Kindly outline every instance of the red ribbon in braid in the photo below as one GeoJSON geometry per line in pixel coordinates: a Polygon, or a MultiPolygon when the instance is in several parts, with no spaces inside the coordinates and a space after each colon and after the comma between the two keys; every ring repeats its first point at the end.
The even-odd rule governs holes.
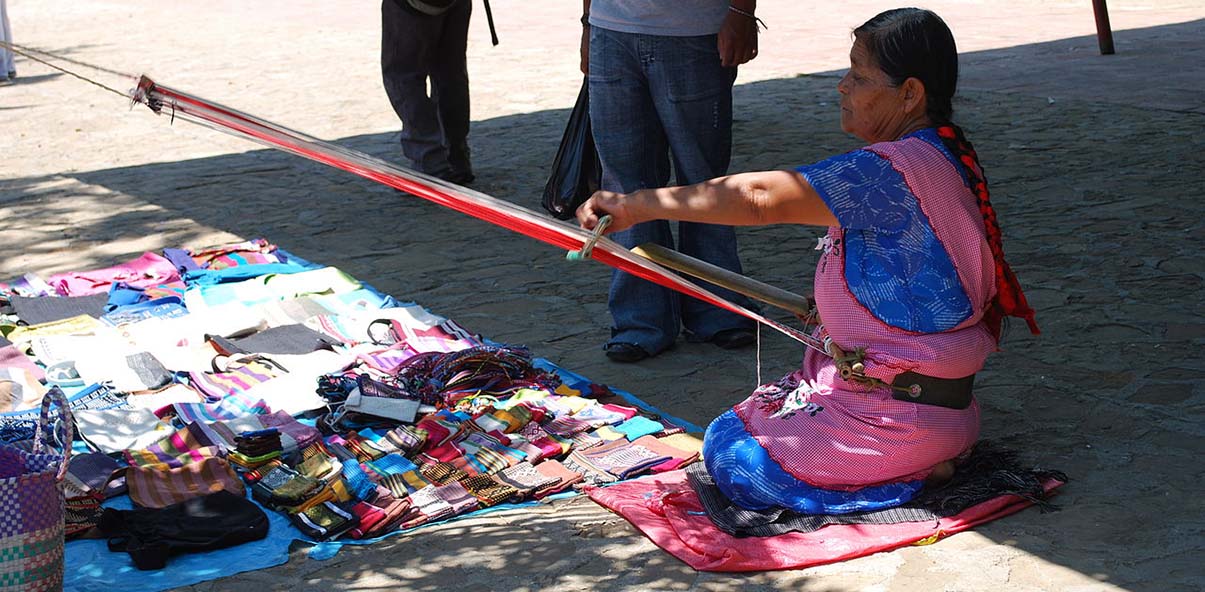
{"type": "Polygon", "coordinates": [[[965,166],[971,179],[971,189],[977,198],[979,209],[983,217],[988,242],[995,264],[996,296],[984,314],[984,320],[994,337],[999,341],[1003,316],[1011,316],[1025,319],[1031,332],[1036,335],[1040,333],[1035,316],[1035,311],[1029,306],[1018,280],[1004,257],[1001,232],[995,211],[991,203],[985,177],[982,172],[976,152],[959,127],[952,125],[939,126],[937,132],[947,146],[965,166]]]}

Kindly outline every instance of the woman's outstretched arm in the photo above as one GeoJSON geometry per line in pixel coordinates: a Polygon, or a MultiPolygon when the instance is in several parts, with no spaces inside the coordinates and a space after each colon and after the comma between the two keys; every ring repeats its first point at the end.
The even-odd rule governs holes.
{"type": "Polygon", "coordinates": [[[628,194],[598,191],[577,210],[577,219],[583,228],[593,229],[603,215],[610,214],[613,220],[608,232],[623,230],[639,222],[661,219],[743,226],[779,224],[802,224],[824,226],[838,225],[836,219],[821,198],[801,174],[793,171],[769,171],[744,173],[717,178],[694,185],[641,190],[628,194]]]}

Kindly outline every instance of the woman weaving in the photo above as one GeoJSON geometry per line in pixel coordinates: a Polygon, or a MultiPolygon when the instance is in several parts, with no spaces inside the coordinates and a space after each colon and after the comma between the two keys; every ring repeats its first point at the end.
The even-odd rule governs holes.
{"type": "Polygon", "coordinates": [[[576,212],[581,226],[592,230],[603,215],[612,215],[611,232],[653,219],[741,225],[800,224],[828,227],[814,281],[816,306],[822,323],[816,334],[846,350],[864,349],[862,375],[878,382],[843,379],[833,358],[809,349],[799,370],[761,388],[710,424],[703,443],[706,467],[722,491],[737,505],[754,510],[782,507],[805,513],[843,513],[892,507],[911,500],[926,482],[949,477],[956,459],[975,444],[979,430],[979,409],[971,393],[972,378],[998,344],[1003,316],[1022,316],[1036,334],[1034,315],[1003,256],[1000,233],[975,151],[951,119],[958,69],[955,41],[944,21],[930,11],[906,7],[881,13],[854,31],[850,70],[839,82],[842,129],[868,143],[867,147],[793,170],[737,174],[690,186],[643,190],[625,195],[599,191],[576,212]],[[924,383],[923,395],[911,397],[885,385],[900,384],[924,383]]]}

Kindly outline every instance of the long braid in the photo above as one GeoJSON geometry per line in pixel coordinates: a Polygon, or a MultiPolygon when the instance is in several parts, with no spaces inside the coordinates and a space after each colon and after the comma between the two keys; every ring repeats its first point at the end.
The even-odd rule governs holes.
{"type": "Polygon", "coordinates": [[[1025,319],[1031,332],[1036,335],[1040,333],[1035,316],[1035,311],[1029,306],[1018,280],[1004,257],[1001,232],[995,211],[991,203],[986,181],[975,150],[958,126],[947,123],[937,128],[938,135],[946,146],[966,168],[971,182],[971,188],[977,199],[980,212],[983,218],[989,247],[995,263],[996,295],[984,313],[984,321],[996,340],[1000,339],[1002,321],[1006,315],[1025,319]]]}

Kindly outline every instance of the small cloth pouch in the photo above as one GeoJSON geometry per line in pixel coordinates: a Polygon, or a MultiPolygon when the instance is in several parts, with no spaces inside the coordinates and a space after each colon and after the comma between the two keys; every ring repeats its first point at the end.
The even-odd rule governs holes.
{"type": "Polygon", "coordinates": [[[359,525],[359,519],[354,513],[338,504],[328,501],[314,506],[296,514],[289,515],[290,520],[306,537],[316,541],[324,541],[334,539],[359,525]]]}
{"type": "Polygon", "coordinates": [[[277,463],[269,469],[265,470],[252,487],[253,498],[270,507],[279,508],[299,505],[319,491],[323,485],[321,481],[304,475],[282,464],[277,463]]]}

